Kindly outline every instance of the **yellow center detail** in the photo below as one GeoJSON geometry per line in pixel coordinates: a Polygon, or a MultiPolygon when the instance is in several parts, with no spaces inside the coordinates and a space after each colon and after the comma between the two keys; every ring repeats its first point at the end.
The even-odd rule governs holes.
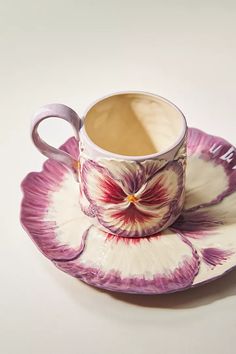
{"type": "Polygon", "coordinates": [[[80,162],[81,161],[74,160],[73,164],[73,168],[76,170],[79,170],[81,165],[80,162]]]}
{"type": "Polygon", "coordinates": [[[128,195],[127,198],[128,201],[132,203],[134,203],[139,199],[134,195],[128,195]]]}

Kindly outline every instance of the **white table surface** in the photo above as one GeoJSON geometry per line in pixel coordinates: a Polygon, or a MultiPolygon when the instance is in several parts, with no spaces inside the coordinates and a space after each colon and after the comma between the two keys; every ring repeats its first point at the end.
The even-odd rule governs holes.
{"type": "MultiPolygon", "coordinates": [[[[235,353],[236,313],[236,272],[232,272],[224,278],[206,286],[181,293],[164,296],[140,296],[106,293],[92,288],[61,272],[43,257],[23,230],[19,222],[19,207],[22,196],[19,185],[23,177],[31,170],[39,170],[44,159],[32,145],[29,134],[30,117],[44,103],[61,102],[71,106],[81,114],[93,100],[111,92],[122,90],[144,90],[159,94],[175,102],[186,114],[189,125],[198,127],[236,143],[236,98],[236,1],[187,1],[77,0],[5,1],[1,0],[0,5],[0,151],[1,160],[0,187],[1,206],[0,289],[0,354],[66,354],[70,353],[91,354],[123,354],[158,353],[162,354],[223,353],[235,353]]],[[[63,122],[50,122],[43,129],[46,137],[53,143],[59,146],[73,131],[63,122]]]]}

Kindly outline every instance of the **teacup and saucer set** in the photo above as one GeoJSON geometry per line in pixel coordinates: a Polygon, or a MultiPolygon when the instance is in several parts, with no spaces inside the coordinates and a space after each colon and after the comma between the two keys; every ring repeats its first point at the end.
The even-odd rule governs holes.
{"type": "Polygon", "coordinates": [[[174,292],[197,286],[218,278],[236,266],[236,163],[235,148],[225,140],[194,128],[188,128],[183,113],[171,102],[154,94],[133,91],[117,93],[100,99],[89,108],[82,119],[70,108],[61,104],[46,105],[37,112],[32,123],[32,138],[35,145],[48,159],[44,164],[41,172],[30,172],[22,182],[23,198],[21,209],[21,223],[40,251],[61,270],[93,286],[113,291],[144,294],[160,294],[174,292]],[[73,126],[75,134],[58,149],[47,144],[38,134],[38,126],[43,120],[53,117],[63,119],[73,126]]]}

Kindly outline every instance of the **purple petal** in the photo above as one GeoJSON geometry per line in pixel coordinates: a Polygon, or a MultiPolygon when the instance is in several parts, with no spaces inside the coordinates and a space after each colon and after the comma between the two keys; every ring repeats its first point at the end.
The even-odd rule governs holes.
{"type": "Polygon", "coordinates": [[[145,176],[145,181],[147,181],[150,179],[159,171],[169,162],[167,161],[162,159],[160,160],[147,160],[140,163],[140,164],[142,167],[143,173],[145,176]]]}
{"type": "Polygon", "coordinates": [[[140,163],[133,161],[118,160],[110,159],[99,159],[99,165],[106,169],[109,173],[112,178],[122,187],[127,194],[133,194],[137,192],[146,181],[145,178],[144,167],[140,163]]]}
{"type": "MultiPolygon", "coordinates": [[[[70,242],[70,239],[63,241],[60,236],[60,233],[66,225],[58,225],[57,221],[49,214],[49,210],[54,202],[53,196],[64,190],[66,194],[68,190],[67,184],[64,187],[64,181],[68,181],[69,176],[71,178],[73,197],[69,202],[74,203],[76,210],[72,211],[70,218],[77,217],[79,208],[79,189],[72,173],[67,167],[53,160],[47,160],[41,172],[30,173],[22,182],[22,188],[24,195],[21,207],[21,221],[23,226],[43,254],[50,259],[64,260],[73,259],[80,254],[83,248],[83,238],[87,228],[87,224],[82,224],[78,230],[78,243],[70,242]]],[[[76,140],[72,138],[60,148],[72,154],[76,157],[76,140]]],[[[65,199],[65,204],[61,207],[66,209],[67,203],[65,199]]],[[[61,202],[64,202],[63,197],[61,202]]]]}
{"type": "Polygon", "coordinates": [[[87,198],[90,202],[104,207],[110,205],[118,205],[123,202],[127,195],[122,188],[113,177],[110,171],[105,167],[99,164],[95,161],[90,160],[86,160],[83,164],[81,173],[82,187],[83,191],[87,198]]]}
{"type": "Polygon", "coordinates": [[[204,262],[209,265],[214,267],[218,265],[222,265],[234,252],[233,252],[229,250],[225,250],[213,247],[209,248],[206,248],[201,251],[204,262]]]}
{"type": "Polygon", "coordinates": [[[144,186],[138,197],[138,203],[127,205],[121,208],[119,205],[112,205],[108,208],[99,208],[97,216],[100,224],[109,232],[127,237],[138,237],[147,236],[157,232],[164,228],[168,227],[178,216],[180,211],[180,203],[184,203],[181,197],[183,191],[184,175],[182,164],[177,161],[174,161],[167,164],[148,181],[144,186]]]}
{"type": "Polygon", "coordinates": [[[92,285],[109,290],[133,293],[139,293],[148,294],[172,292],[189,287],[192,283],[199,269],[199,259],[197,254],[189,242],[185,242],[181,237],[167,230],[164,234],[159,234],[150,238],[128,239],[112,235],[108,237],[108,234],[93,228],[89,233],[84,251],[79,258],[68,262],[56,262],[56,266],[60,269],[92,285]],[[142,258],[142,262],[137,262],[138,257],[145,252],[146,256],[142,258]]]}
{"type": "Polygon", "coordinates": [[[191,261],[186,260],[177,268],[173,272],[166,275],[155,275],[152,280],[148,280],[143,277],[141,277],[123,278],[118,271],[111,271],[106,273],[94,267],[85,267],[80,264],[76,264],[72,262],[55,262],[56,266],[61,270],[87,283],[96,287],[112,291],[142,294],[158,294],[174,292],[188,288],[191,286],[193,277],[197,274],[199,261],[194,257],[191,261]]]}
{"type": "Polygon", "coordinates": [[[190,128],[188,134],[188,158],[186,182],[186,204],[185,209],[189,209],[193,210],[207,206],[217,204],[227,196],[236,191],[236,157],[235,148],[225,140],[221,138],[207,134],[195,128],[190,128]]]}

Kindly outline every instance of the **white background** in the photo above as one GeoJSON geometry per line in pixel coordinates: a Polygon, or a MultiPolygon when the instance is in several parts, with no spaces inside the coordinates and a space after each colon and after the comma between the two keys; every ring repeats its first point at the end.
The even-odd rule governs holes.
{"type": "MultiPolygon", "coordinates": [[[[224,278],[206,286],[185,292],[166,296],[139,296],[108,293],[96,290],[57,270],[47,259],[43,257],[20,226],[19,213],[21,197],[20,182],[30,170],[39,170],[44,159],[32,145],[29,133],[30,119],[35,110],[45,103],[60,102],[71,106],[82,115],[88,105],[95,99],[112,92],[122,90],[144,90],[159,94],[173,101],[184,111],[190,126],[195,126],[236,143],[236,113],[235,104],[236,82],[236,1],[190,1],[76,0],[0,1],[0,150],[1,162],[0,185],[1,230],[0,243],[0,354],[66,354],[70,353],[91,354],[123,354],[158,353],[162,354],[223,353],[235,353],[236,313],[236,272],[231,273],[224,278]]],[[[50,142],[59,145],[73,132],[64,122],[48,122],[47,127],[43,127],[44,135],[50,142]]]]}

